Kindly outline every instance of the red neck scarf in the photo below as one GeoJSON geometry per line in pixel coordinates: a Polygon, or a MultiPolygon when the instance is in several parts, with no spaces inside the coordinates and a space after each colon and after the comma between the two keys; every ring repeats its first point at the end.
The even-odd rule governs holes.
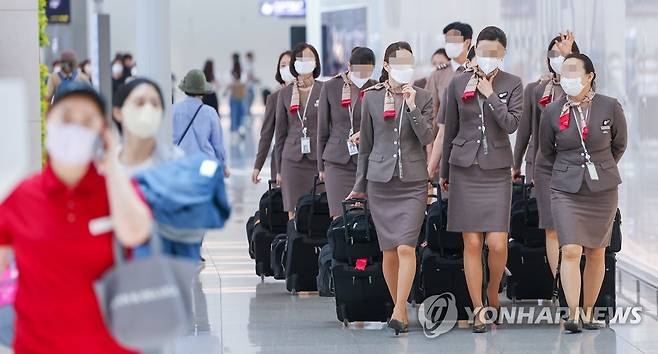
{"type": "MultiPolygon", "coordinates": [[[[572,101],[570,97],[567,94],[567,102],[563,105],[560,116],[559,129],[563,131],[569,128],[570,122],[571,121],[570,116],[571,108],[576,108],[585,103],[591,103],[596,93],[591,89],[590,90],[583,100],[579,102],[572,101]]],[[[588,132],[587,122],[584,121],[584,117],[580,117],[583,121],[581,121],[582,136],[584,141],[587,138],[588,132]]]]}

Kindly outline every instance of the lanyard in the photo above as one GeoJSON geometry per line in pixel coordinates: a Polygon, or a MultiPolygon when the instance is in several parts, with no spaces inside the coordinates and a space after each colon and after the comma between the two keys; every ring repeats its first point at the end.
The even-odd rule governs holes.
{"type": "Polygon", "coordinates": [[[478,95],[478,103],[480,112],[481,128],[482,136],[481,141],[483,145],[483,153],[488,156],[488,145],[486,133],[486,128],[484,118],[484,111],[483,106],[484,102],[481,99],[480,95],[478,95]]]}
{"type": "Polygon", "coordinates": [[[398,120],[398,140],[397,138],[398,144],[397,143],[398,151],[398,162],[399,176],[401,180],[403,177],[402,161],[401,150],[401,131],[403,114],[405,107],[405,102],[403,98],[402,104],[400,108],[400,112],[398,120]]]}
{"type": "Polygon", "coordinates": [[[307,129],[305,125],[306,118],[306,114],[311,95],[313,88],[314,84],[313,84],[310,89],[305,103],[304,108],[303,116],[300,116],[299,110],[297,110],[297,116],[300,122],[301,123],[303,136],[306,137],[307,135],[307,129]]]}
{"type": "Polygon", "coordinates": [[[356,102],[355,102],[353,107],[351,103],[348,107],[347,107],[349,115],[350,123],[350,128],[348,138],[354,133],[354,127],[353,122],[354,124],[353,113],[354,109],[356,105],[356,102]]]}
{"type": "MultiPolygon", "coordinates": [[[[582,147],[583,147],[585,155],[587,162],[591,163],[591,156],[588,151],[585,144],[583,136],[583,130],[586,125],[581,128],[581,127],[575,114],[574,113],[574,119],[576,123],[582,147]]],[[[581,106],[576,107],[579,114],[580,118],[580,119],[583,124],[587,124],[589,112],[589,107],[586,112],[587,113],[583,113],[581,106]]],[[[574,112],[575,113],[575,109],[574,112]]]]}

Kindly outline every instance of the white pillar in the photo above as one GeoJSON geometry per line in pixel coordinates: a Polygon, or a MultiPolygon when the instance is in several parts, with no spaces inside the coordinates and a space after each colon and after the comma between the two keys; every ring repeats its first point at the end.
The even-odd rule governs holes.
{"type": "Polygon", "coordinates": [[[160,131],[158,139],[162,142],[172,143],[171,98],[171,54],[170,31],[170,0],[141,0],[137,1],[136,22],[137,51],[135,56],[138,76],[147,77],[157,82],[161,89],[165,100],[165,121],[160,131]]]}
{"type": "MultiPolygon", "coordinates": [[[[322,33],[321,10],[321,5],[322,5],[320,0],[306,0],[306,42],[313,45],[316,49],[320,55],[320,59],[322,60],[322,55],[323,51],[322,46],[322,33]]],[[[325,63],[320,63],[323,65],[325,63]]]]}
{"type": "MultiPolygon", "coordinates": [[[[26,161],[18,162],[27,166],[30,171],[40,170],[41,164],[41,129],[40,106],[40,75],[39,66],[40,50],[38,40],[39,25],[38,20],[37,1],[13,0],[1,0],[0,5],[0,45],[1,50],[0,57],[0,78],[7,79],[18,79],[24,88],[26,106],[25,115],[18,116],[4,115],[4,108],[1,120],[4,129],[15,124],[5,124],[7,120],[21,120],[17,123],[27,127],[28,134],[29,154],[26,161]]],[[[0,149],[7,151],[21,148],[13,145],[10,141],[0,141],[0,149]]]]}

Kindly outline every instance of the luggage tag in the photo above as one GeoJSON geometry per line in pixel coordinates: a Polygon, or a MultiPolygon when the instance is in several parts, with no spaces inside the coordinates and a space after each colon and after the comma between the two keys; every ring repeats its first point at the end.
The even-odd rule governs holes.
{"type": "Polygon", "coordinates": [[[586,164],[590,178],[594,181],[598,181],[599,179],[599,177],[595,167],[594,163],[590,161],[587,161],[586,164]]]}
{"type": "Polygon", "coordinates": [[[301,152],[302,154],[306,154],[311,153],[311,144],[310,139],[307,135],[307,130],[306,126],[303,130],[303,135],[301,138],[301,152]]]}
{"type": "Polygon", "coordinates": [[[352,142],[349,138],[350,137],[354,134],[353,133],[352,129],[350,129],[349,136],[347,142],[347,146],[350,157],[358,154],[358,146],[352,142]]]}

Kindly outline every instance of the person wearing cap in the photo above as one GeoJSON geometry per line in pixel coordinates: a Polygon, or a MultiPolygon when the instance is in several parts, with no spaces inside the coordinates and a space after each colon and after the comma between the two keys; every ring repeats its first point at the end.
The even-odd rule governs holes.
{"type": "Polygon", "coordinates": [[[47,89],[46,98],[47,102],[51,102],[54,97],[63,84],[68,86],[68,83],[80,81],[91,84],[91,78],[84,73],[77,69],[77,58],[74,53],[70,51],[63,52],[59,61],[60,71],[56,72],[55,71],[47,78],[47,89]]]}
{"type": "Polygon", "coordinates": [[[192,155],[198,153],[202,153],[223,163],[226,177],[230,174],[226,162],[226,156],[223,140],[223,135],[218,114],[212,107],[203,103],[203,97],[214,90],[212,84],[206,81],[205,74],[199,68],[189,71],[178,86],[187,96],[183,101],[176,103],[173,107],[173,143],[184,151],[186,155],[192,155]]]}
{"type": "Polygon", "coordinates": [[[144,203],[136,186],[120,168],[116,152],[117,146],[104,115],[105,105],[103,98],[90,86],[82,83],[73,83],[57,95],[46,116],[46,149],[49,157],[43,171],[22,181],[0,205],[0,246],[12,247],[20,273],[15,303],[16,317],[16,332],[13,346],[15,353],[91,353],[116,354],[133,352],[120,346],[109,334],[98,305],[93,285],[113,264],[112,240],[114,236],[124,247],[134,247],[143,243],[149,238],[152,222],[148,206],[144,203]]]}

